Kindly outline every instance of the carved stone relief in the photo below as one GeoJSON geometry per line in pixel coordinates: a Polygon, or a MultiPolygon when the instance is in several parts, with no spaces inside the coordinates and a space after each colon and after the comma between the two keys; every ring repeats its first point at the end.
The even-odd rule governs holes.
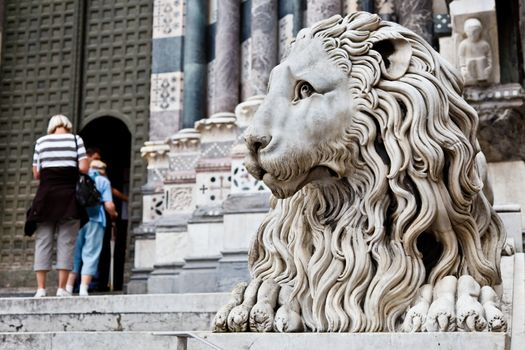
{"type": "Polygon", "coordinates": [[[475,18],[468,18],[464,24],[464,30],[466,37],[459,45],[459,64],[461,73],[467,85],[487,82],[492,72],[492,54],[490,45],[486,40],[482,39],[483,26],[479,20],[475,18]]]}

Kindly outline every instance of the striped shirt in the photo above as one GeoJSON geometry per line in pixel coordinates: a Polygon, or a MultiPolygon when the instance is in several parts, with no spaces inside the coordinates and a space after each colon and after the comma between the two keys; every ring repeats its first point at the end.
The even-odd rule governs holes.
{"type": "Polygon", "coordinates": [[[77,159],[80,160],[87,158],[83,140],[80,136],[76,135],[78,148],[76,148],[75,142],[73,134],[68,133],[66,134],[52,134],[41,137],[36,141],[35,150],[33,158],[33,166],[36,166],[38,169],[54,167],[77,167],[77,159]]]}

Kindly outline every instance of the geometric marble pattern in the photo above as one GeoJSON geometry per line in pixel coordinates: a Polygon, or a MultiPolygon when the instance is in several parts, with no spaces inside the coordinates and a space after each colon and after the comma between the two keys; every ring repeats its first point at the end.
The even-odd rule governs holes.
{"type": "Polygon", "coordinates": [[[434,28],[434,33],[436,34],[443,35],[447,35],[451,34],[452,30],[451,23],[451,19],[449,14],[434,14],[433,18],[434,28]]]}
{"type": "Polygon", "coordinates": [[[174,110],[182,110],[182,98],[183,76],[183,72],[179,72],[175,72],[156,74],[151,74],[150,104],[150,111],[152,112],[174,110]]]}
{"type": "Polygon", "coordinates": [[[226,157],[230,156],[232,147],[234,142],[226,141],[228,142],[218,142],[204,143],[200,146],[202,147],[201,153],[203,158],[219,158],[226,157]]]}
{"type": "Polygon", "coordinates": [[[262,181],[258,180],[248,173],[244,165],[242,160],[236,159],[232,160],[231,181],[231,194],[243,193],[269,192],[269,189],[267,187],[262,181]]]}
{"type": "Polygon", "coordinates": [[[167,37],[182,36],[184,32],[184,22],[185,16],[184,9],[186,0],[154,0],[153,36],[154,39],[167,37]]]}

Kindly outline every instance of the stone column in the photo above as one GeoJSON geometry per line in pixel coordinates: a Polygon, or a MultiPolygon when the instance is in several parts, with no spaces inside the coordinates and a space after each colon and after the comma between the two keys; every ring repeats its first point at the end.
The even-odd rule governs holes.
{"type": "Polygon", "coordinates": [[[423,37],[427,42],[432,43],[433,35],[432,0],[395,0],[395,6],[399,23],[415,32],[423,37]]]}
{"type": "Polygon", "coordinates": [[[305,22],[308,27],[315,23],[319,21],[330,17],[334,15],[342,13],[341,0],[307,0],[306,13],[306,18],[305,22]]]}
{"type": "Polygon", "coordinates": [[[302,28],[303,20],[304,0],[295,0],[291,1],[280,1],[279,4],[278,14],[279,22],[279,61],[283,58],[287,51],[291,42],[295,37],[298,31],[302,28]]]}
{"type": "Polygon", "coordinates": [[[251,72],[250,81],[252,90],[250,96],[266,94],[269,77],[271,70],[277,63],[278,53],[277,30],[277,0],[252,0],[252,5],[251,12],[252,16],[251,31],[251,72]]]}
{"type": "Polygon", "coordinates": [[[342,0],[342,13],[345,15],[358,11],[366,11],[372,13],[374,12],[374,0],[342,0]]]}
{"type": "Polygon", "coordinates": [[[239,102],[240,55],[240,45],[239,41],[240,29],[240,2],[237,0],[220,0],[218,3],[216,29],[215,53],[214,76],[213,74],[214,85],[213,102],[211,108],[210,114],[222,112],[234,112],[235,107],[239,102]]]}
{"type": "Polygon", "coordinates": [[[384,20],[391,21],[396,21],[397,19],[395,12],[395,7],[394,0],[375,0],[374,4],[375,12],[376,13],[384,20]]]}
{"type": "Polygon", "coordinates": [[[241,100],[244,100],[252,95],[250,82],[251,70],[251,21],[251,0],[243,0],[241,3],[241,26],[240,32],[241,54],[241,71],[240,75],[241,87],[241,100]]]}
{"type": "Polygon", "coordinates": [[[155,0],[154,4],[152,52],[152,66],[150,98],[149,140],[163,140],[180,130],[182,112],[183,69],[182,64],[183,51],[184,1],[155,0]]]}
{"type": "Polygon", "coordinates": [[[195,122],[205,117],[206,113],[206,49],[207,45],[206,41],[206,30],[208,10],[208,1],[204,0],[192,0],[186,2],[186,30],[184,44],[184,87],[183,110],[183,128],[192,128],[195,122]]]}
{"type": "Polygon", "coordinates": [[[206,100],[207,110],[207,117],[211,116],[214,112],[213,107],[215,103],[215,96],[216,92],[215,85],[216,81],[215,77],[216,57],[216,46],[217,24],[217,14],[218,0],[209,0],[208,16],[207,33],[207,96],[206,100]]]}

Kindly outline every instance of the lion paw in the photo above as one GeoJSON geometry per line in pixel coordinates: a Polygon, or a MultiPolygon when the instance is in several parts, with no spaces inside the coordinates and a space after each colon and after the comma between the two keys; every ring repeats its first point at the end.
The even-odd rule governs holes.
{"type": "Polygon", "coordinates": [[[243,332],[247,331],[248,327],[248,320],[251,308],[247,305],[240,305],[233,308],[229,314],[227,322],[228,329],[233,332],[243,332]]]}
{"type": "Polygon", "coordinates": [[[457,295],[458,295],[456,307],[457,311],[457,325],[459,330],[464,331],[483,331],[487,327],[487,323],[485,319],[485,313],[481,304],[478,300],[480,293],[480,286],[470,275],[464,275],[459,278],[458,283],[458,290],[457,295]]]}
{"type": "Polygon", "coordinates": [[[492,332],[505,332],[507,329],[507,323],[505,317],[503,313],[500,309],[500,304],[499,299],[496,293],[492,287],[488,286],[481,287],[480,301],[484,308],[487,321],[488,325],[488,330],[492,332]]]}
{"type": "Polygon", "coordinates": [[[268,332],[273,330],[273,325],[275,313],[275,308],[277,304],[277,300],[279,291],[279,285],[273,280],[269,279],[264,281],[261,285],[258,292],[257,302],[253,307],[250,313],[250,330],[254,332],[268,332]]]}
{"type": "Polygon", "coordinates": [[[405,332],[420,332],[425,330],[424,326],[429,307],[432,300],[432,286],[428,284],[421,287],[418,292],[418,295],[414,304],[407,312],[401,329],[405,332]]]}
{"type": "Polygon", "coordinates": [[[249,330],[256,332],[267,332],[273,330],[275,311],[277,304],[277,299],[279,292],[279,285],[273,280],[269,280],[253,279],[248,286],[241,284],[234,289],[230,302],[221,308],[215,317],[213,326],[215,332],[222,332],[226,331],[239,332],[243,332],[249,330]],[[224,323],[226,317],[226,326],[224,323]]]}
{"type": "Polygon", "coordinates": [[[274,314],[274,310],[272,306],[268,301],[261,301],[256,304],[252,309],[250,313],[249,325],[252,332],[269,332],[273,330],[274,314]]]}
{"type": "MultiPolygon", "coordinates": [[[[240,290],[240,286],[238,293],[235,293],[235,288],[232,294],[233,303],[238,305],[231,308],[227,316],[227,327],[229,331],[236,332],[245,332],[248,328],[248,322],[250,311],[255,303],[257,292],[261,283],[261,279],[253,279],[247,287],[243,288],[243,294],[240,290]],[[238,295],[239,299],[236,298],[238,295]]],[[[228,303],[225,307],[220,309],[215,318],[220,322],[224,316],[223,313],[227,312],[231,303],[228,303]]]]}
{"type": "Polygon", "coordinates": [[[286,285],[281,287],[278,300],[278,304],[281,305],[276,313],[274,323],[274,330],[278,332],[300,332],[304,330],[304,324],[301,317],[299,303],[291,298],[292,292],[292,287],[286,285]]]}
{"type": "Polygon", "coordinates": [[[242,302],[244,293],[248,283],[243,282],[236,285],[231,294],[230,301],[229,299],[228,303],[220,308],[214,318],[212,326],[213,332],[228,332],[228,316],[231,312],[233,308],[237,306],[242,302]]]}
{"type": "Polygon", "coordinates": [[[447,276],[436,283],[433,292],[433,301],[429,308],[424,326],[427,332],[437,332],[454,331],[456,328],[456,320],[455,299],[457,280],[455,276],[447,276]]]}

